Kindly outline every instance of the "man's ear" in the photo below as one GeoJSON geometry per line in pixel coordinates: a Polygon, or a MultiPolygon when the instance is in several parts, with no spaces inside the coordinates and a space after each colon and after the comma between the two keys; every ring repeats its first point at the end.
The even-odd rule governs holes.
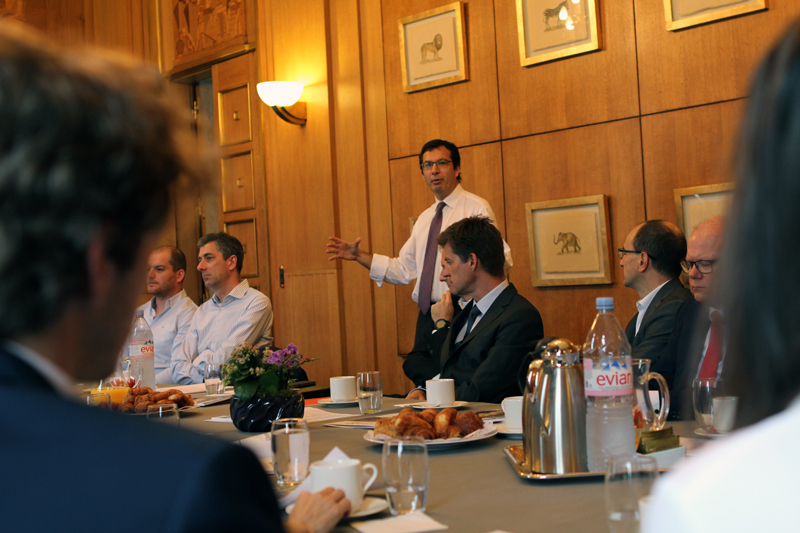
{"type": "Polygon", "coordinates": [[[645,252],[639,253],[639,271],[644,272],[648,267],[651,261],[650,255],[645,252]]]}
{"type": "Polygon", "coordinates": [[[477,271],[478,268],[480,264],[480,260],[479,259],[475,253],[470,253],[469,257],[468,258],[468,263],[470,268],[473,272],[477,271]]]}
{"type": "Polygon", "coordinates": [[[185,271],[184,269],[180,269],[176,272],[177,278],[177,282],[180,283],[185,279],[185,271]]]}
{"type": "Polygon", "coordinates": [[[232,253],[226,261],[228,261],[228,265],[229,271],[232,271],[236,269],[237,264],[238,260],[236,255],[232,253]]]}

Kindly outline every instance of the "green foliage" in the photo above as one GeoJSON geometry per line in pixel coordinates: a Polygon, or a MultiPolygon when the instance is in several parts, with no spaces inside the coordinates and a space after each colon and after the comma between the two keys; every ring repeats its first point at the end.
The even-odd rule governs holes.
{"type": "Polygon", "coordinates": [[[245,343],[236,347],[228,361],[222,367],[223,382],[227,385],[233,386],[236,397],[246,401],[254,397],[263,398],[292,395],[293,391],[290,387],[293,380],[289,378],[290,370],[315,359],[306,359],[297,351],[297,347],[291,344],[284,350],[272,351],[268,349],[256,349],[245,343]]]}

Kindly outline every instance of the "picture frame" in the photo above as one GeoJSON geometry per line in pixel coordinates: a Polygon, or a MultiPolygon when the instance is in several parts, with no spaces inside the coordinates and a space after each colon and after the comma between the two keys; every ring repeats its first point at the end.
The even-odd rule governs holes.
{"type": "Polygon", "coordinates": [[[677,224],[683,232],[685,236],[689,236],[694,228],[702,222],[719,215],[725,215],[728,211],[734,187],[733,183],[716,184],[674,189],[674,196],[677,224]]]}
{"type": "Polygon", "coordinates": [[[470,80],[469,76],[464,17],[464,7],[462,2],[455,2],[447,5],[404,18],[399,20],[401,71],[404,92],[408,93],[470,80]]]}
{"type": "Polygon", "coordinates": [[[614,282],[614,271],[611,267],[611,237],[609,231],[608,199],[604,194],[576,198],[526,203],[532,285],[536,287],[609,284],[614,282]]]}
{"type": "Polygon", "coordinates": [[[516,0],[519,49],[521,66],[529,66],[601,49],[601,38],[598,21],[598,0],[516,0]]]}
{"type": "Polygon", "coordinates": [[[664,5],[667,31],[675,31],[723,19],[760,11],[768,9],[767,0],[664,0],[664,5]]]}

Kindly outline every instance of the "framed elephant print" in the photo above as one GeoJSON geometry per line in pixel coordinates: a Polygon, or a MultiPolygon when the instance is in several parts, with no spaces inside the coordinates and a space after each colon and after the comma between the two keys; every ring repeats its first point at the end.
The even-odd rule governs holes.
{"type": "Polygon", "coordinates": [[[723,183],[711,185],[674,189],[674,195],[677,223],[685,235],[689,235],[695,227],[704,221],[714,217],[727,214],[732,197],[733,183],[723,183]]]}
{"type": "Polygon", "coordinates": [[[526,203],[532,284],[539,287],[554,286],[608,284],[613,283],[613,270],[610,266],[611,238],[609,232],[608,200],[604,194],[577,198],[526,203]]]}
{"type": "Polygon", "coordinates": [[[678,30],[723,19],[768,9],[767,0],[664,0],[666,27],[668,31],[678,30]]]}
{"type": "Polygon", "coordinates": [[[598,20],[597,0],[516,0],[517,19],[520,60],[522,66],[527,66],[580,54],[600,49],[601,43],[598,20]]]}
{"type": "Polygon", "coordinates": [[[399,21],[401,65],[403,88],[406,93],[469,80],[463,5],[460,1],[404,18],[399,21]]]}

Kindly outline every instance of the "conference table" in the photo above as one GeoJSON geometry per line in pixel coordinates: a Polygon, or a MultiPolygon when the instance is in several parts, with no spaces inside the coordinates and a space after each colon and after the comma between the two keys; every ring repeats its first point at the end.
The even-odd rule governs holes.
{"type": "MultiPolygon", "coordinates": [[[[449,526],[449,531],[461,533],[487,533],[499,530],[511,533],[542,532],[608,532],[604,506],[604,487],[602,478],[571,480],[535,481],[520,479],[502,450],[507,446],[522,445],[522,440],[494,437],[439,451],[429,448],[430,482],[427,515],[449,526]]],[[[321,460],[336,445],[349,456],[378,466],[378,481],[381,481],[381,447],[364,440],[365,429],[325,427],[326,421],[309,423],[311,440],[310,461],[321,460]]],[[[231,423],[207,423],[208,418],[229,414],[229,405],[223,404],[183,412],[180,421],[182,428],[214,436],[230,442],[236,442],[254,435],[238,431],[231,423]]],[[[383,414],[400,412],[397,403],[409,403],[406,399],[383,398],[383,414]]],[[[694,422],[669,423],[679,435],[689,437],[696,426],[694,422]]],[[[357,407],[324,409],[333,413],[361,417],[357,407]]],[[[497,404],[471,403],[468,409],[476,412],[499,409],[497,404]]],[[[340,533],[356,531],[344,520],[334,531],[340,533]]],[[[391,516],[388,510],[379,514],[358,520],[387,518],[391,516]]],[[[384,497],[383,489],[367,492],[371,496],[384,497]]]]}

